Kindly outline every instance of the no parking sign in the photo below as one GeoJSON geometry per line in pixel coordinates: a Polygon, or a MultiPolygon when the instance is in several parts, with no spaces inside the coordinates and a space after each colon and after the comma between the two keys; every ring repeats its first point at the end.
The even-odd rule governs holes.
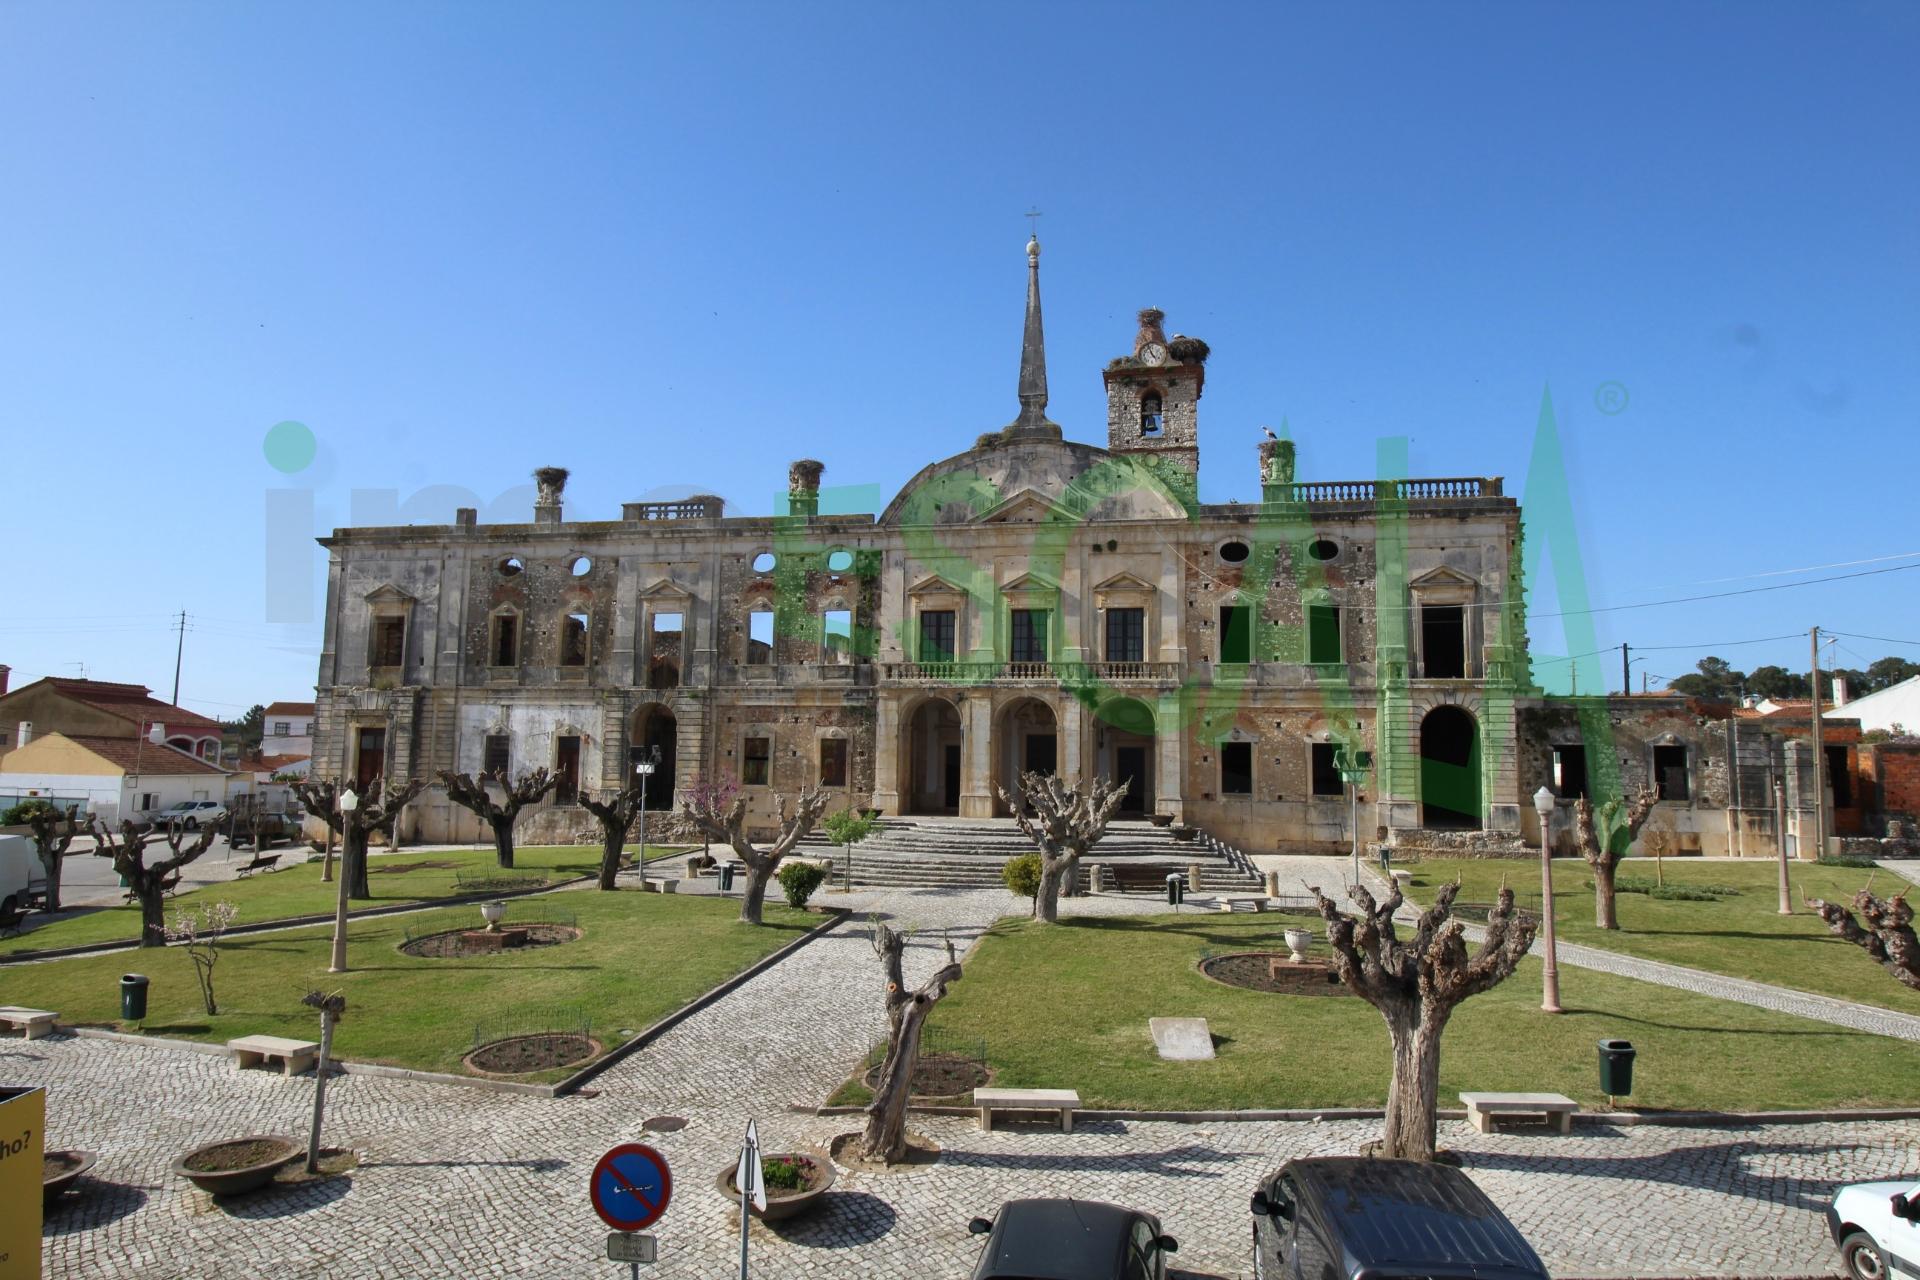
{"type": "Polygon", "coordinates": [[[671,1196],[672,1180],[666,1160],[657,1151],[643,1144],[630,1143],[617,1146],[602,1156],[591,1173],[589,1191],[593,1208],[605,1223],[617,1231],[639,1232],[657,1221],[667,1208],[671,1196]]]}

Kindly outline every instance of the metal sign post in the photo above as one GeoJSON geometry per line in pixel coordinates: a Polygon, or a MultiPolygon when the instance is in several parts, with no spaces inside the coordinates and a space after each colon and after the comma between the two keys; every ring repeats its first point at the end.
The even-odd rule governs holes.
{"type": "Polygon", "coordinates": [[[766,1200],[760,1152],[755,1123],[749,1120],[734,1183],[741,1196],[739,1280],[748,1280],[748,1251],[750,1216],[750,1208],[766,1209],[766,1200]]]}
{"type": "Polygon", "coordinates": [[[657,1260],[657,1240],[654,1236],[637,1234],[663,1216],[672,1196],[672,1178],[666,1161],[656,1150],[643,1144],[629,1143],[616,1146],[600,1158],[589,1177],[589,1196],[595,1212],[613,1231],[607,1239],[608,1260],[631,1263],[633,1280],[639,1280],[639,1265],[657,1260]]]}

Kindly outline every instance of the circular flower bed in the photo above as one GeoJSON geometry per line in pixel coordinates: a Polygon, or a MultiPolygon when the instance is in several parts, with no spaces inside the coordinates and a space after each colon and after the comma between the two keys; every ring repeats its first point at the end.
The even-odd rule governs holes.
{"type": "Polygon", "coordinates": [[[403,943],[400,947],[402,953],[412,956],[430,958],[458,958],[480,956],[493,956],[540,947],[559,945],[578,940],[582,935],[580,928],[558,924],[534,923],[523,924],[515,923],[512,928],[525,931],[526,941],[518,947],[502,948],[473,941],[468,936],[481,931],[473,928],[452,930],[422,936],[403,943]]]}
{"type": "Polygon", "coordinates": [[[1295,964],[1283,951],[1263,951],[1214,956],[1202,961],[1200,967],[1204,975],[1225,985],[1271,993],[1304,996],[1347,996],[1352,994],[1326,962],[1310,961],[1295,964]]]}
{"type": "MultiPolygon", "coordinates": [[[[951,1098],[965,1095],[989,1082],[991,1074],[988,1068],[977,1060],[949,1054],[921,1055],[915,1065],[910,1090],[912,1096],[926,1098],[951,1098]]],[[[865,1072],[864,1083],[870,1088],[877,1088],[881,1067],[877,1065],[865,1072]]]]}
{"type": "MultiPolygon", "coordinates": [[[[767,1221],[776,1221],[795,1216],[814,1207],[834,1184],[835,1174],[831,1163],[799,1153],[767,1153],[762,1158],[763,1182],[767,1204],[765,1210],[749,1205],[751,1216],[767,1221]]],[[[720,1193],[738,1205],[741,1196],[734,1181],[738,1165],[731,1164],[717,1172],[715,1184],[720,1193]]]]}
{"type": "Polygon", "coordinates": [[[462,1060],[469,1070],[488,1075],[515,1075],[570,1066],[590,1060],[601,1052],[601,1043],[589,1036],[571,1032],[522,1035],[493,1041],[476,1048],[462,1060]]]}

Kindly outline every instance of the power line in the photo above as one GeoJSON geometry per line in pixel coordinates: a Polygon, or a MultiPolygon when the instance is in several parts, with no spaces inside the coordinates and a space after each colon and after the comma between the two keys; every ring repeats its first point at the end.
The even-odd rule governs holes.
{"type": "Polygon", "coordinates": [[[1832,631],[1829,635],[1844,636],[1851,638],[1875,641],[1881,643],[1888,643],[1920,647],[1920,641],[1875,636],[1837,631],[1832,631]]]}
{"type": "Polygon", "coordinates": [[[1554,618],[1620,611],[1734,597],[1878,575],[1920,568],[1919,563],[1812,579],[1796,582],[1638,603],[1528,615],[1534,618],[1554,618]]]}

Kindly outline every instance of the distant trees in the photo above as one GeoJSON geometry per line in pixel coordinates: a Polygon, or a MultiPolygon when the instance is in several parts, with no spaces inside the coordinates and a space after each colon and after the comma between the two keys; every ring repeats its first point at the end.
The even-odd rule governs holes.
{"type": "MultiPolygon", "coordinates": [[[[1778,665],[1765,665],[1745,674],[1717,656],[1700,659],[1696,671],[1673,680],[1668,688],[1675,693],[1729,702],[1745,694],[1777,700],[1803,700],[1811,697],[1811,684],[1808,673],[1792,671],[1778,665]]],[[[1843,680],[1850,697],[1865,696],[1920,674],[1920,664],[1904,658],[1889,656],[1873,662],[1865,668],[1837,668],[1823,672],[1822,700],[1831,695],[1832,685],[1825,677],[1831,676],[1843,680]]]]}

